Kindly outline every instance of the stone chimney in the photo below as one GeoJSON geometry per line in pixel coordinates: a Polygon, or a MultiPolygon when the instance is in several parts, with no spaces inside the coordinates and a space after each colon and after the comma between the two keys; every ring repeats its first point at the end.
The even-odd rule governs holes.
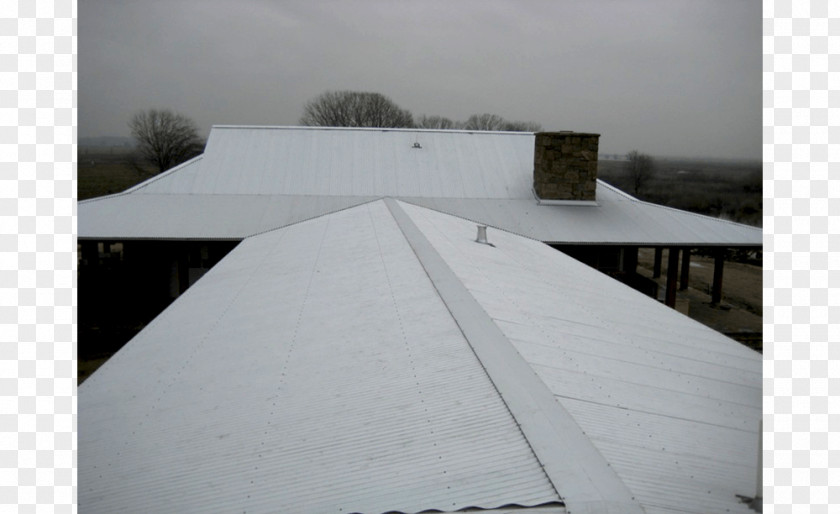
{"type": "Polygon", "coordinates": [[[534,171],[534,189],[540,200],[570,200],[595,201],[598,156],[598,146],[599,134],[565,132],[540,132],[535,134],[534,171]]]}

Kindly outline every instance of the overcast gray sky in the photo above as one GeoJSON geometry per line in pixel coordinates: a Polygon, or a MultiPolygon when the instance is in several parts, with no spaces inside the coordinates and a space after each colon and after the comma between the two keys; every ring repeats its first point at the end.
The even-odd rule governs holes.
{"type": "Polygon", "coordinates": [[[469,1],[321,0],[297,1],[262,0],[80,0],[78,6],[78,137],[128,135],[127,121],[136,110],[167,107],[195,119],[205,136],[213,124],[297,125],[304,103],[325,90],[379,91],[416,115],[439,114],[460,121],[475,113],[491,112],[512,120],[537,121],[547,130],[575,130],[601,133],[601,152],[622,153],[635,149],[656,155],[761,159],[761,2],[757,0],[480,0],[469,1]]]}

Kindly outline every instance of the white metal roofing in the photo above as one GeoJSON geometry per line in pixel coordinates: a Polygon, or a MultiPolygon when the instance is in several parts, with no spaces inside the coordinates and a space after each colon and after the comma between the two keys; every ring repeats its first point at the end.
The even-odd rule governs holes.
{"type": "Polygon", "coordinates": [[[711,218],[697,214],[637,200],[599,180],[598,185],[598,205],[552,205],[524,199],[459,199],[437,198],[403,198],[408,202],[484,224],[548,243],[596,244],[696,245],[700,246],[739,245],[759,245],[761,241],[761,230],[750,226],[711,218]]]}
{"type": "Polygon", "coordinates": [[[761,230],[637,201],[599,181],[597,188],[598,205],[538,205],[532,191],[534,134],[512,133],[386,129],[337,129],[286,127],[216,127],[212,129],[204,155],[131,189],[124,194],[80,202],[78,216],[79,238],[168,238],[173,239],[240,238],[381,197],[405,198],[412,202],[543,241],[580,244],[599,243],[725,245],[761,245],[761,230]]]}
{"type": "Polygon", "coordinates": [[[496,247],[479,251],[473,241],[475,226],[428,209],[402,204],[406,212],[470,292],[581,427],[648,512],[752,512],[736,500],[736,494],[750,496],[754,490],[761,407],[761,358],[757,353],[546,246],[499,231],[488,230],[488,240],[496,247]]]}
{"type": "Polygon", "coordinates": [[[474,223],[402,202],[373,202],[245,240],[79,388],[79,502],[85,511],[233,511],[415,511],[545,504],[563,498],[570,511],[627,512],[639,503],[645,512],[750,512],[734,495],[754,492],[758,421],[761,407],[761,356],[543,244],[501,231],[487,231],[493,247],[476,243],[474,223]]]}
{"type": "Polygon", "coordinates": [[[237,127],[217,126],[212,129],[198,171],[189,170],[190,178],[182,180],[177,172],[142,188],[147,193],[208,194],[248,194],[338,196],[405,196],[467,198],[531,198],[534,136],[530,133],[469,132],[389,129],[337,129],[286,127],[237,127]],[[417,142],[422,148],[413,148],[417,142]]]}
{"type": "Polygon", "coordinates": [[[402,512],[559,503],[558,496],[517,425],[424,272],[385,205],[380,201],[245,240],[79,388],[79,505],[86,512],[402,512]]]}
{"type": "Polygon", "coordinates": [[[78,238],[121,239],[240,239],[371,201],[377,197],[295,196],[263,195],[183,195],[161,194],[122,194],[85,201],[79,204],[78,238]]]}

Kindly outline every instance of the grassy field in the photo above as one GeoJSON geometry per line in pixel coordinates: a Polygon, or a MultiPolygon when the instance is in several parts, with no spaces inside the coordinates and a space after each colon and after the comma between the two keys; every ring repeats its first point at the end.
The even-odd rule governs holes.
{"type": "MultiPolygon", "coordinates": [[[[652,177],[635,196],[650,202],[755,226],[762,226],[762,163],[757,162],[673,159],[655,159],[652,177]]],[[[629,193],[634,194],[631,180],[625,169],[626,161],[600,160],[599,165],[599,178],[629,193]]]]}
{"type": "Polygon", "coordinates": [[[78,153],[78,175],[77,192],[79,201],[99,196],[120,192],[134,185],[155,175],[155,168],[139,162],[132,149],[123,147],[81,147],[78,153]]]}

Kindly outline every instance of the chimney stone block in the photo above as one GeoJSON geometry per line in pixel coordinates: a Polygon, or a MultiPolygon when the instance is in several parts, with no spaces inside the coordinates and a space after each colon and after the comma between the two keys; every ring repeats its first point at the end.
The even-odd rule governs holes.
{"type": "Polygon", "coordinates": [[[534,171],[534,188],[540,199],[565,200],[595,200],[595,194],[597,174],[598,134],[567,132],[543,132],[535,134],[534,171]]]}

